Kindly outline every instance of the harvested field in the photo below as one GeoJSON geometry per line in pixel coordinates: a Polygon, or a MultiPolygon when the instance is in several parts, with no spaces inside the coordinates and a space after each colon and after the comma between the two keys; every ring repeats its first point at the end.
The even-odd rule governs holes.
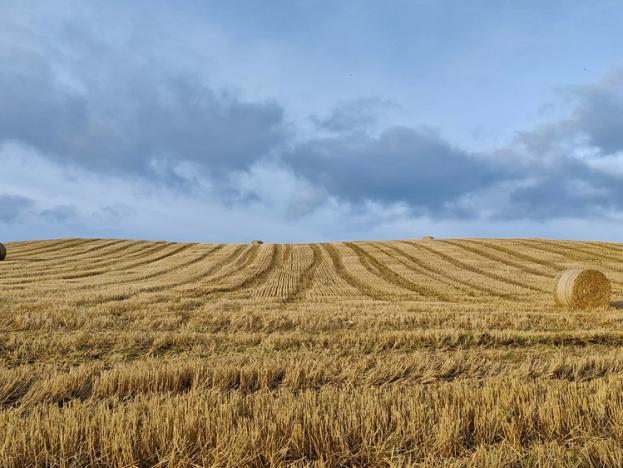
{"type": "Polygon", "coordinates": [[[0,265],[0,466],[255,466],[278,465],[313,466],[363,465],[484,466],[623,466],[623,243],[482,239],[361,242],[318,244],[200,244],[91,239],[6,243],[8,255],[0,265]],[[611,306],[577,311],[555,306],[551,285],[560,271],[591,266],[605,273],[612,286],[611,306]]]}

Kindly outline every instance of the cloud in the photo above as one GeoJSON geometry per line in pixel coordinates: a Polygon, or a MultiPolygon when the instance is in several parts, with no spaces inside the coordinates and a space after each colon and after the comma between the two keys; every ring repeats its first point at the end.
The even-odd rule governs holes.
{"type": "Polygon", "coordinates": [[[123,176],[136,176],[172,183],[192,179],[193,174],[222,182],[231,171],[247,171],[257,160],[267,156],[284,140],[286,131],[282,108],[274,102],[252,102],[241,99],[236,92],[215,90],[201,76],[190,71],[179,71],[151,56],[143,56],[108,46],[92,37],[83,29],[73,25],[64,32],[67,37],[59,38],[62,53],[38,43],[27,49],[12,43],[0,45],[0,142],[16,141],[34,148],[60,164],[77,166],[98,172],[123,176]]]}
{"type": "Polygon", "coordinates": [[[306,215],[320,207],[326,201],[327,193],[310,186],[299,182],[299,189],[291,194],[286,210],[286,217],[292,219],[298,219],[306,215]]]}
{"type": "Polygon", "coordinates": [[[572,106],[569,116],[530,130],[518,132],[514,145],[533,156],[542,156],[540,158],[561,159],[582,155],[597,157],[602,157],[623,151],[623,135],[620,130],[623,123],[623,72],[617,72],[601,82],[583,86],[565,89],[564,95],[572,106]]]}
{"type": "MultiPolygon", "coordinates": [[[[284,162],[297,174],[331,197],[356,205],[371,202],[407,204],[411,216],[426,216],[445,219],[535,220],[608,217],[623,210],[623,104],[623,72],[603,82],[566,91],[573,107],[566,117],[518,134],[509,145],[479,154],[473,154],[449,143],[432,130],[401,127],[385,128],[377,138],[362,130],[360,120],[342,118],[336,127],[341,133],[332,137],[312,138],[284,155],[284,162]]],[[[339,106],[326,121],[330,122],[344,111],[339,106]]]]}
{"type": "Polygon", "coordinates": [[[613,186],[599,185],[595,183],[599,178],[592,180],[588,178],[554,177],[549,177],[522,188],[514,190],[510,195],[510,203],[503,213],[498,213],[496,218],[501,220],[514,219],[530,219],[542,221],[549,219],[571,218],[592,219],[605,217],[617,210],[623,209],[623,202],[621,198],[623,191],[613,186]]]}
{"type": "Polygon", "coordinates": [[[363,98],[337,104],[329,115],[323,118],[313,117],[312,120],[319,129],[334,132],[347,132],[360,131],[368,129],[378,122],[381,113],[398,106],[388,101],[377,98],[363,98]]]}
{"type": "Polygon", "coordinates": [[[613,75],[602,83],[577,89],[574,93],[577,99],[577,106],[569,121],[569,131],[585,135],[589,144],[599,149],[602,155],[612,154],[623,150],[623,133],[621,129],[623,125],[623,71],[613,75]]]}
{"type": "MultiPolygon", "coordinates": [[[[244,98],[241,92],[212,85],[209,74],[155,50],[157,31],[142,31],[138,38],[119,40],[117,32],[93,31],[74,17],[44,34],[28,28],[5,28],[0,41],[0,143],[18,142],[60,167],[80,168],[93,175],[114,177],[131,186],[135,179],[169,189],[187,188],[186,194],[198,198],[217,193],[221,208],[242,205],[258,210],[279,207],[282,219],[289,220],[310,216],[332,203],[355,214],[389,212],[408,218],[427,217],[437,220],[470,220],[488,218],[495,220],[537,220],[605,216],[623,210],[623,182],[620,155],[623,151],[623,73],[599,83],[567,91],[573,107],[567,117],[518,134],[516,139],[503,147],[477,153],[445,140],[437,131],[424,127],[380,126],[380,116],[393,105],[384,99],[372,97],[340,102],[324,117],[311,117],[315,131],[301,138],[296,123],[289,122],[286,102],[244,98]],[[243,182],[257,175],[262,166],[261,190],[243,182]]],[[[117,221],[140,209],[126,204],[73,208],[70,202],[63,201],[36,213],[48,222],[71,223],[80,213],[91,212],[94,219],[117,221]]],[[[35,200],[19,199],[1,200],[0,221],[12,222],[32,207],[35,200]]]]}
{"type": "Polygon", "coordinates": [[[454,205],[464,195],[484,189],[505,176],[506,170],[494,161],[483,159],[451,145],[432,130],[401,127],[392,127],[384,130],[377,138],[363,133],[346,134],[330,138],[316,138],[298,146],[292,151],[285,154],[283,160],[295,173],[340,199],[357,205],[369,201],[387,203],[407,203],[413,213],[452,216],[461,215],[454,205]]]}
{"type": "Polygon", "coordinates": [[[23,196],[7,194],[0,194],[0,222],[10,224],[15,222],[22,216],[28,212],[34,205],[34,200],[23,196]]]}
{"type": "Polygon", "coordinates": [[[520,132],[511,146],[505,149],[506,156],[514,161],[526,183],[509,194],[509,206],[498,216],[505,219],[530,219],[543,220],[549,218],[595,218],[607,216],[623,209],[623,161],[620,157],[623,151],[623,137],[620,130],[623,126],[623,73],[618,73],[603,82],[569,90],[567,94],[574,106],[567,117],[528,131],[520,132]]]}

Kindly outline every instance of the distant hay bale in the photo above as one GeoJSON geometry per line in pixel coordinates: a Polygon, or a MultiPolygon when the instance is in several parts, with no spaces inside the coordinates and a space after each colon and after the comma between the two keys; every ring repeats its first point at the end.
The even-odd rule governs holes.
{"type": "Polygon", "coordinates": [[[610,304],[611,288],[610,283],[606,276],[598,270],[590,269],[571,269],[560,272],[556,277],[554,283],[554,297],[556,304],[569,307],[583,309],[593,307],[606,306],[610,304]]]}
{"type": "Polygon", "coordinates": [[[6,258],[7,250],[6,252],[6,248],[1,242],[0,244],[0,261],[4,260],[6,258]]]}
{"type": "Polygon", "coordinates": [[[263,241],[259,240],[252,240],[251,243],[253,245],[260,245],[264,243],[263,241]]]}
{"type": "Polygon", "coordinates": [[[430,236],[424,236],[423,235],[422,240],[434,240],[434,237],[430,236]]]}

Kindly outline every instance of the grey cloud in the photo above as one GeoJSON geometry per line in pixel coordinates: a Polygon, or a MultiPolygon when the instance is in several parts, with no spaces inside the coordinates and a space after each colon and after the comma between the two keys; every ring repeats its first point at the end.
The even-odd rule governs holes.
{"type": "Polygon", "coordinates": [[[21,216],[30,210],[34,205],[34,201],[29,198],[17,195],[5,194],[0,194],[0,222],[10,224],[16,221],[21,216]]]}
{"type": "Polygon", "coordinates": [[[609,210],[623,208],[620,198],[623,193],[614,187],[598,188],[594,186],[594,180],[552,177],[542,179],[530,186],[517,189],[510,194],[510,202],[508,207],[503,213],[499,213],[495,218],[504,220],[513,219],[530,219],[542,221],[563,218],[582,218],[587,219],[606,216],[609,210]]]}
{"type": "Polygon", "coordinates": [[[342,103],[336,106],[329,115],[323,118],[313,117],[312,120],[319,129],[335,132],[349,132],[367,129],[378,121],[379,113],[396,106],[390,102],[376,98],[364,98],[356,100],[342,103]]]}
{"type": "Polygon", "coordinates": [[[571,119],[570,124],[572,131],[586,135],[590,143],[600,149],[603,154],[611,154],[623,150],[623,72],[619,76],[608,82],[595,86],[587,87],[577,91],[578,99],[578,105],[571,119]]]}
{"type": "Polygon", "coordinates": [[[528,131],[519,132],[515,144],[533,155],[546,157],[553,156],[569,156],[563,153],[587,146],[597,150],[596,156],[603,156],[612,154],[623,150],[623,88],[623,71],[608,80],[597,84],[567,90],[568,99],[574,106],[568,117],[528,131]]]}
{"type": "MultiPolygon", "coordinates": [[[[226,203],[258,201],[255,193],[243,193],[230,183],[231,174],[252,169],[256,163],[273,157],[306,185],[289,203],[286,216],[299,217],[317,208],[328,196],[360,208],[370,201],[382,204],[405,203],[413,215],[464,219],[478,217],[486,208],[462,203],[463,199],[512,181],[523,187],[504,194],[509,204],[492,216],[507,219],[539,219],[584,216],[589,213],[623,209],[622,178],[593,169],[588,164],[565,153],[587,142],[605,156],[623,150],[623,77],[574,91],[575,108],[568,118],[523,133],[507,148],[481,156],[453,146],[431,130],[392,126],[374,136],[367,132],[390,103],[374,98],[341,103],[326,118],[312,118],[318,129],[331,132],[329,137],[315,136],[302,143],[294,141],[281,105],[271,101],[256,102],[244,100],[234,92],[217,91],[198,73],[177,71],[147,49],[133,48],[131,54],[96,39],[77,23],[67,24],[54,47],[36,41],[27,50],[8,37],[0,41],[0,142],[15,141],[27,144],[61,165],[68,164],[121,177],[141,177],[171,184],[207,179],[220,185],[218,192],[226,203]]],[[[31,206],[32,200],[0,198],[0,221],[9,222],[31,206]]],[[[66,222],[72,218],[71,208],[63,207],[41,213],[45,217],[66,222]]],[[[113,207],[96,215],[114,220],[124,215],[113,207]]]]}
{"type": "Polygon", "coordinates": [[[497,215],[496,219],[530,219],[542,221],[550,219],[567,218],[582,218],[587,219],[608,216],[610,212],[623,210],[623,177],[591,168],[585,161],[569,158],[556,160],[556,163],[533,167],[531,172],[524,174],[528,184],[509,193],[509,205],[504,212],[497,215]]]}
{"type": "Polygon", "coordinates": [[[393,127],[385,130],[379,137],[358,134],[311,140],[285,155],[284,162],[297,174],[328,191],[331,195],[352,203],[375,201],[388,203],[397,202],[407,203],[415,213],[437,215],[447,214],[466,215],[464,211],[454,211],[452,204],[465,194],[483,189],[506,175],[506,169],[489,161],[484,161],[467,152],[450,145],[430,130],[401,127],[393,127]]]}
{"type": "MultiPolygon", "coordinates": [[[[468,219],[488,209],[485,198],[482,206],[474,207],[460,201],[497,187],[520,186],[498,195],[509,200],[503,207],[497,207],[490,217],[497,219],[526,219],[539,220],[607,216],[610,212],[623,210],[623,178],[619,175],[592,168],[590,159],[614,154],[623,150],[623,74],[604,83],[573,90],[574,108],[568,117],[519,134],[510,146],[478,156],[452,146],[430,131],[396,127],[386,129],[377,139],[358,130],[359,121],[351,120],[352,129],[332,138],[317,138],[297,147],[285,156],[284,161],[293,171],[339,199],[354,203],[377,201],[385,203],[402,202],[407,204],[414,214],[426,214],[436,217],[468,219]]],[[[348,127],[348,119],[343,119],[344,127],[348,127]]]]}
{"type": "MultiPolygon", "coordinates": [[[[500,169],[448,144],[431,131],[398,127],[386,129],[379,137],[368,136],[364,131],[388,103],[375,99],[364,99],[342,105],[317,125],[339,133],[334,138],[314,138],[289,150],[283,150],[291,143],[282,108],[275,102],[245,102],[233,94],[212,90],[195,75],[170,72],[156,62],[126,62],[121,55],[98,43],[89,44],[89,36],[74,29],[70,35],[84,50],[78,50],[80,59],[68,70],[80,84],[72,86],[62,80],[43,54],[12,49],[3,50],[6,58],[0,61],[0,99],[5,110],[0,116],[0,141],[15,140],[33,146],[58,163],[77,165],[94,171],[124,176],[140,176],[175,184],[184,179],[176,169],[188,162],[204,177],[209,177],[220,184],[219,192],[225,201],[255,199],[226,184],[232,172],[249,170],[255,163],[284,151],[281,159],[297,176],[319,186],[321,192],[355,204],[370,200],[386,203],[405,202],[417,213],[451,216],[467,216],[466,212],[452,206],[458,197],[494,182],[500,175],[500,169]],[[88,56],[89,50],[97,50],[97,64],[93,66],[88,56]],[[98,72],[102,67],[115,73],[109,74],[98,72]]],[[[300,216],[304,210],[318,206],[318,193],[312,197],[292,201],[287,216],[300,216]]]]}
{"type": "Polygon", "coordinates": [[[602,83],[572,90],[570,94],[574,107],[568,117],[519,134],[513,146],[506,152],[520,170],[521,176],[533,182],[510,193],[508,206],[504,213],[499,213],[497,218],[510,219],[530,219],[541,220],[563,218],[593,218],[606,216],[613,211],[623,210],[623,178],[618,174],[595,169],[590,164],[591,160],[615,154],[623,150],[623,74],[619,74],[602,83]]]}
{"type": "Polygon", "coordinates": [[[0,46],[0,101],[2,108],[0,115],[0,141],[14,140],[30,144],[51,153],[63,151],[64,147],[74,146],[76,138],[83,132],[86,119],[86,100],[71,93],[56,83],[50,68],[43,57],[31,52],[0,46]]]}
{"type": "MultiPolygon", "coordinates": [[[[0,50],[0,141],[18,141],[32,146],[61,164],[71,164],[99,172],[174,180],[182,178],[174,169],[183,163],[189,163],[204,176],[216,176],[222,181],[227,172],[248,170],[258,159],[265,157],[283,141],[286,131],[281,107],[273,102],[246,102],[231,92],[218,92],[206,85],[198,76],[171,71],[165,66],[149,59],[133,61],[126,55],[97,44],[92,47],[98,52],[96,57],[88,57],[93,50],[71,51],[83,55],[72,65],[59,65],[50,60],[48,51],[27,51],[5,45],[0,50]],[[77,85],[68,84],[63,75],[70,75],[77,85]]],[[[82,44],[89,39],[86,33],[75,38],[75,43],[82,44]]]]}
{"type": "Polygon", "coordinates": [[[286,212],[286,216],[291,219],[297,219],[302,217],[311,212],[323,204],[327,195],[324,191],[307,187],[301,187],[291,198],[288,204],[286,212]]]}

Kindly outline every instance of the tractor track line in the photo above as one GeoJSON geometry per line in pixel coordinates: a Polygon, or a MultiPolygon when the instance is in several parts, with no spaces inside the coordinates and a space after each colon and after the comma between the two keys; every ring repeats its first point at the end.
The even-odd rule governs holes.
{"type": "Polygon", "coordinates": [[[22,268],[29,268],[29,271],[43,271],[58,266],[57,260],[59,259],[74,261],[75,259],[80,260],[87,258],[97,258],[97,255],[85,255],[96,251],[108,248],[123,242],[129,242],[122,240],[112,240],[96,246],[92,246],[76,252],[72,252],[71,255],[63,255],[61,254],[45,258],[39,258],[17,259],[21,261],[17,262],[22,268]],[[34,263],[37,268],[30,268],[34,263]]]}
{"type": "MultiPolygon", "coordinates": [[[[126,257],[110,259],[103,259],[102,262],[96,262],[87,264],[85,268],[76,269],[76,267],[70,267],[71,271],[82,271],[84,275],[83,277],[96,276],[100,274],[123,271],[132,266],[126,266],[127,262],[141,258],[148,257],[164,245],[168,245],[163,243],[143,245],[139,243],[135,243],[127,246],[123,246],[119,251],[125,251],[133,247],[139,247],[126,257]],[[117,268],[102,270],[99,269],[100,268],[115,264],[124,268],[117,268]],[[120,259],[123,262],[119,263],[120,259]]],[[[25,281],[12,284],[28,284],[59,280],[64,279],[69,279],[58,275],[41,277],[37,274],[35,279],[30,279],[32,275],[28,275],[29,281],[25,281]]],[[[62,276],[66,274],[61,272],[62,276]]]]}
{"type": "Polygon", "coordinates": [[[493,245],[489,242],[480,241],[476,240],[466,240],[466,242],[497,251],[519,259],[542,265],[553,270],[557,272],[562,270],[565,268],[560,265],[550,261],[544,260],[525,254],[515,251],[515,250],[497,245],[493,245]]]}
{"type": "MultiPolygon", "coordinates": [[[[561,256],[568,260],[571,260],[583,262],[594,260],[595,258],[607,260],[610,262],[621,263],[623,259],[619,259],[592,252],[588,252],[581,249],[565,246],[559,244],[549,243],[545,245],[541,243],[533,245],[521,240],[517,240],[518,244],[529,246],[548,253],[553,253],[561,256]]],[[[611,270],[616,272],[623,273],[623,269],[614,266],[608,265],[606,267],[611,270]]]]}
{"type": "Polygon", "coordinates": [[[502,264],[536,276],[550,278],[552,278],[556,275],[549,275],[530,267],[514,262],[514,261],[499,255],[493,254],[485,250],[481,246],[480,248],[467,245],[465,245],[461,242],[446,240],[441,240],[437,242],[452,245],[459,248],[479,256],[502,264]]]}
{"type": "Polygon", "coordinates": [[[425,246],[420,243],[404,241],[399,241],[408,245],[425,250],[430,253],[437,256],[462,269],[479,275],[484,276],[499,282],[535,292],[543,293],[544,290],[536,288],[530,285],[519,282],[481,269],[461,261],[451,256],[427,246],[425,246]]]}
{"type": "Polygon", "coordinates": [[[219,295],[226,292],[239,293],[244,290],[250,289],[262,283],[281,263],[286,252],[286,248],[282,249],[278,244],[273,244],[270,259],[265,267],[261,268],[253,274],[236,284],[227,286],[218,286],[205,292],[204,294],[210,296],[219,295]]]}
{"type": "Polygon", "coordinates": [[[23,253],[16,253],[13,259],[22,259],[27,258],[34,253],[36,255],[53,253],[72,248],[91,242],[97,241],[102,239],[79,239],[71,238],[66,240],[51,241],[55,243],[51,246],[46,245],[46,246],[40,248],[36,248],[31,250],[27,250],[23,253]]]}
{"type": "Polygon", "coordinates": [[[366,269],[371,273],[376,275],[394,285],[412,292],[414,292],[421,296],[429,298],[434,298],[446,302],[450,300],[445,294],[439,293],[429,288],[417,284],[407,279],[385,265],[360,246],[349,242],[344,244],[355,252],[366,269]]]}
{"type": "Polygon", "coordinates": [[[285,302],[296,302],[301,300],[304,296],[313,286],[313,282],[316,272],[322,261],[320,248],[315,244],[308,244],[308,247],[311,248],[313,257],[311,263],[303,272],[299,279],[295,289],[285,300],[285,302]]]}
{"type": "Polygon", "coordinates": [[[361,293],[362,296],[366,296],[375,300],[387,300],[390,296],[383,292],[366,284],[358,279],[347,270],[338,252],[332,244],[321,244],[330,257],[332,261],[335,272],[341,278],[348,284],[361,293]]]}
{"type": "MultiPolygon", "coordinates": [[[[130,297],[135,296],[141,293],[157,293],[171,290],[178,287],[204,280],[214,274],[218,272],[229,264],[235,261],[240,261],[247,253],[251,251],[248,247],[245,251],[245,245],[238,245],[231,253],[224,258],[208,267],[208,269],[194,275],[187,277],[183,280],[169,283],[146,286],[140,288],[130,294],[130,297]]],[[[220,244],[206,254],[202,254],[202,260],[208,257],[213,253],[221,251],[228,244],[220,244]]],[[[198,263],[201,259],[193,263],[198,263]]],[[[110,285],[117,285],[118,283],[110,285]]]]}
{"type": "MultiPolygon", "coordinates": [[[[475,291],[501,298],[507,298],[508,296],[479,284],[458,278],[441,269],[435,268],[427,264],[416,257],[403,250],[388,243],[380,242],[378,244],[390,249],[395,253],[393,257],[397,260],[401,257],[408,260],[416,265],[424,271],[431,272],[427,275],[437,281],[441,281],[448,285],[457,288],[461,287],[457,285],[463,286],[463,290],[467,292],[471,292],[475,291]],[[448,281],[443,280],[445,277],[448,281]],[[437,277],[443,278],[438,279],[437,277]]],[[[403,264],[408,267],[408,263],[404,262],[403,264]]],[[[417,271],[413,266],[413,271],[417,271]]],[[[391,255],[387,251],[387,255],[391,255]]]]}

